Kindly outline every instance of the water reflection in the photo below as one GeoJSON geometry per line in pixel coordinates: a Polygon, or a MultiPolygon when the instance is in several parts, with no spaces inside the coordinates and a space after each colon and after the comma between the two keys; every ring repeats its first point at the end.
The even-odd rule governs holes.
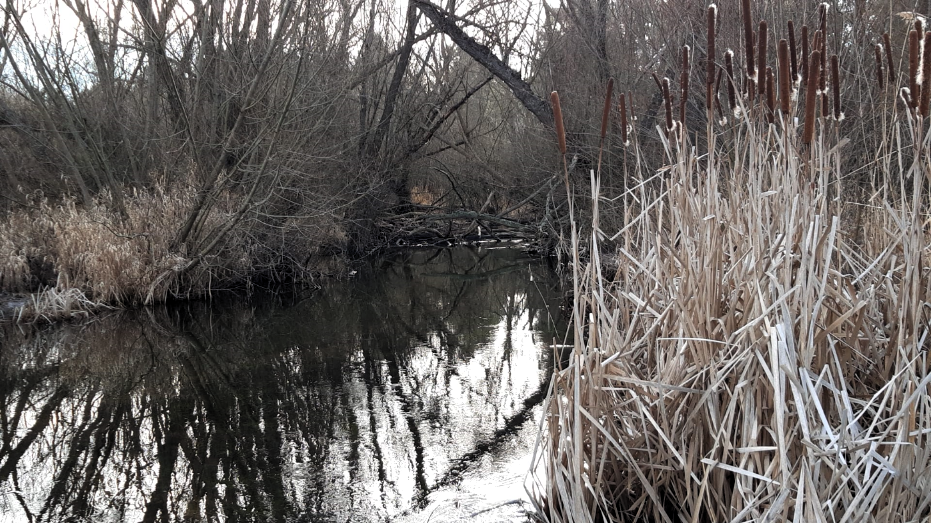
{"type": "Polygon", "coordinates": [[[25,333],[6,327],[0,349],[0,521],[385,521],[423,504],[431,491],[457,482],[474,464],[510,451],[508,436],[525,424],[544,395],[552,354],[545,347],[560,331],[546,311],[556,309],[559,292],[547,266],[527,259],[518,251],[462,248],[436,251],[407,251],[347,281],[304,296],[143,311],[75,326],[25,333]]]}

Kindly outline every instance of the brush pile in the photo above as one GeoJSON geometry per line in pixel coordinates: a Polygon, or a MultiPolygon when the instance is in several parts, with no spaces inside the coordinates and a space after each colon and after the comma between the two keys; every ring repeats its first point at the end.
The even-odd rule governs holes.
{"type": "MultiPolygon", "coordinates": [[[[684,117],[661,128],[668,162],[659,172],[639,176],[625,196],[629,217],[621,231],[601,231],[597,221],[599,172],[591,173],[594,226],[581,228],[574,241],[574,347],[568,361],[553,377],[529,486],[539,514],[545,521],[924,521],[931,513],[931,376],[928,350],[931,345],[931,221],[929,209],[931,131],[917,89],[905,90],[888,134],[899,139],[875,164],[878,191],[853,202],[841,160],[845,141],[837,135],[840,106],[830,106],[823,79],[838,83],[837,59],[827,60],[821,29],[801,66],[810,87],[791,69],[788,45],[780,44],[778,73],[757,74],[751,37],[747,53],[749,73],[733,111],[738,121],[723,133],[714,114],[718,94],[708,82],[707,151],[692,146],[684,117]],[[609,237],[621,268],[609,278],[602,274],[599,243],[609,237]],[[585,265],[578,259],[579,243],[586,243],[592,258],[585,265]],[[783,88],[776,106],[774,87],[783,88]]],[[[712,41],[716,8],[708,8],[712,41]]],[[[725,70],[725,82],[733,87],[733,72],[725,70]]],[[[672,113],[667,93],[667,120],[672,113]]]]}

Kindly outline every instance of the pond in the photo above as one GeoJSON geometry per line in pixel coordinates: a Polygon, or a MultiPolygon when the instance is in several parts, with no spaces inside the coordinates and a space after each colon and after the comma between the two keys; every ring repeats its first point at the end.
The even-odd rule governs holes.
{"type": "Polygon", "coordinates": [[[523,486],[554,357],[552,342],[560,343],[566,326],[558,313],[562,291],[548,264],[512,248],[459,247],[445,250],[403,250],[369,264],[348,281],[326,282],[316,291],[276,293],[119,313],[84,324],[28,329],[5,325],[0,336],[0,523],[27,521],[523,521],[529,508],[523,486]]]}

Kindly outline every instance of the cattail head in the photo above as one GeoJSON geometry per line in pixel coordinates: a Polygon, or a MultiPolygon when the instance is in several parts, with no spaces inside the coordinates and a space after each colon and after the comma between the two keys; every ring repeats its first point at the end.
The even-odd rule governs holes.
{"type": "Polygon", "coordinates": [[[810,145],[813,139],[816,114],[817,98],[817,86],[819,81],[820,65],[820,52],[816,49],[811,55],[809,62],[809,69],[808,73],[809,87],[806,91],[805,113],[805,117],[803,137],[803,144],[810,145]]]}
{"type": "Polygon", "coordinates": [[[736,97],[734,81],[733,60],[734,52],[730,49],[728,49],[724,56],[725,71],[727,75],[726,83],[727,87],[729,108],[733,112],[737,111],[736,97]]]}
{"type": "Polygon", "coordinates": [[[553,113],[555,124],[559,149],[561,154],[565,155],[567,150],[566,143],[566,138],[562,115],[560,102],[558,92],[554,90],[551,94],[551,103],[553,107],[553,113]]]}
{"type": "Polygon", "coordinates": [[[769,124],[774,122],[775,106],[775,84],[773,71],[771,67],[766,67],[766,93],[767,109],[766,113],[769,124]]]}
{"type": "Polygon", "coordinates": [[[680,79],[680,115],[679,119],[680,125],[685,125],[686,119],[686,112],[688,99],[691,61],[690,60],[690,47],[686,45],[682,50],[682,69],[680,79]]]}
{"type": "Polygon", "coordinates": [[[842,119],[840,95],[839,65],[839,61],[836,54],[831,56],[830,63],[831,61],[831,83],[833,99],[834,119],[838,121],[842,119]]]}
{"type": "Polygon", "coordinates": [[[622,142],[625,147],[629,145],[628,134],[628,123],[626,101],[626,96],[622,93],[620,96],[619,104],[619,108],[621,124],[621,138],[622,142]]]}
{"type": "Polygon", "coordinates": [[[605,138],[607,131],[613,98],[614,79],[613,77],[608,79],[607,87],[607,91],[603,110],[601,131],[600,135],[602,142],[605,138]]]}
{"type": "Polygon", "coordinates": [[[883,33],[883,41],[886,57],[886,66],[890,85],[896,84],[896,78],[892,53],[891,41],[888,33],[883,33]]]}
{"type": "Polygon", "coordinates": [[[874,47],[878,85],[880,90],[884,90],[884,85],[885,75],[883,69],[883,51],[882,53],[883,44],[876,44],[874,47]]]}
{"type": "Polygon", "coordinates": [[[818,10],[819,12],[819,29],[821,30],[822,34],[826,35],[827,12],[830,6],[827,2],[822,2],[819,6],[818,10]]]}
{"type": "Polygon", "coordinates": [[[914,108],[918,107],[920,76],[920,65],[921,55],[920,38],[917,31],[911,30],[909,33],[909,88],[911,99],[910,106],[914,108]]]}
{"type": "Polygon", "coordinates": [[[777,53],[778,56],[779,78],[780,108],[783,114],[788,115],[790,110],[790,104],[792,93],[792,80],[795,76],[791,72],[789,45],[785,38],[779,41],[777,53]]]}
{"type": "Polygon", "coordinates": [[[923,18],[919,16],[916,16],[914,22],[914,28],[918,33],[920,35],[924,35],[925,31],[924,22],[923,18]]]}
{"type": "Polygon", "coordinates": [[[797,81],[799,75],[798,71],[797,54],[795,31],[794,21],[790,20],[788,22],[788,41],[791,59],[791,73],[793,81],[797,81]]]}
{"type": "Polygon", "coordinates": [[[802,85],[807,85],[808,77],[808,63],[810,50],[809,47],[809,30],[807,25],[803,25],[801,31],[802,48],[800,68],[801,82],[802,85]]]}
{"type": "Polygon", "coordinates": [[[929,79],[929,83],[922,83],[920,97],[920,113],[923,118],[929,116],[929,106],[931,106],[931,32],[926,32],[924,39],[924,48],[922,58],[922,79],[929,79]]]}
{"type": "MultiPolygon", "coordinates": [[[[758,48],[758,55],[757,66],[759,70],[765,72],[767,65],[768,24],[765,20],[761,20],[759,24],[758,40],[757,44],[758,48]]],[[[765,96],[767,87],[766,82],[761,79],[759,89],[759,91],[761,98],[765,96]]]]}
{"type": "MultiPolygon", "coordinates": [[[[751,84],[756,76],[756,69],[754,59],[754,37],[751,10],[751,4],[750,0],[742,0],[742,13],[744,29],[745,45],[745,51],[747,67],[747,74],[751,84]]],[[[750,89],[748,84],[748,90],[750,89]]]]}
{"type": "Polygon", "coordinates": [[[675,128],[672,113],[672,101],[669,87],[670,83],[668,77],[663,77],[661,84],[665,107],[666,127],[667,132],[671,132],[675,128]]]}
{"type": "Polygon", "coordinates": [[[712,104],[713,90],[713,84],[715,76],[715,60],[716,56],[715,47],[717,11],[717,6],[713,3],[708,6],[707,15],[707,47],[706,70],[706,105],[710,115],[713,110],[712,104]]]}

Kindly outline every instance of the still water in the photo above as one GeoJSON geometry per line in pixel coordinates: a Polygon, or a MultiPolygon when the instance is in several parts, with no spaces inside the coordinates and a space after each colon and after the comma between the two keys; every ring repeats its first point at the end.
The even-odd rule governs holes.
{"type": "Polygon", "coordinates": [[[364,267],[349,281],[331,282],[312,292],[136,311],[100,318],[88,324],[25,330],[5,325],[0,333],[0,522],[65,521],[525,521],[527,505],[522,487],[553,360],[550,344],[565,331],[557,312],[561,289],[547,265],[514,249],[465,248],[403,251],[364,267]]]}

